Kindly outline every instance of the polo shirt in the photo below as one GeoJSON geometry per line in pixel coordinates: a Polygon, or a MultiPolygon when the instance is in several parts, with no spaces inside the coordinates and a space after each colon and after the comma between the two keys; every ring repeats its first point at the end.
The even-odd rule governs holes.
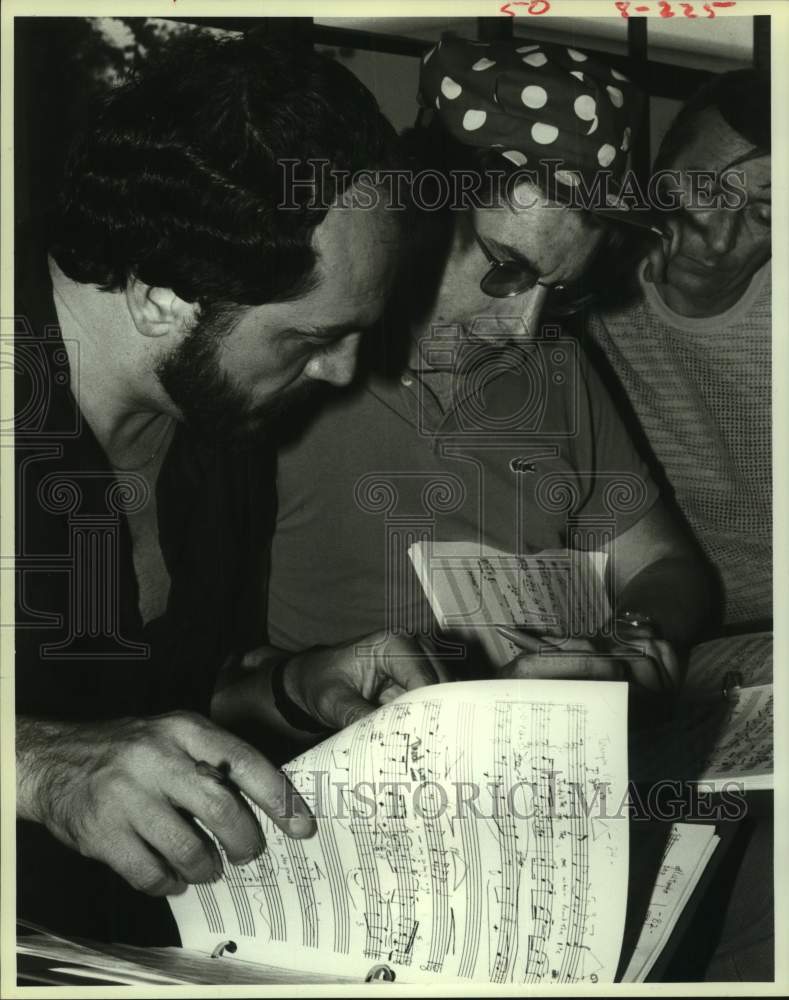
{"type": "Polygon", "coordinates": [[[407,556],[408,546],[418,540],[480,542],[520,555],[565,546],[593,548],[604,534],[619,535],[639,520],[653,505],[659,492],[576,341],[556,334],[502,349],[460,338],[447,348],[455,366],[448,406],[442,407],[430,387],[431,376],[408,370],[393,379],[373,374],[356,387],[325,401],[299,435],[281,446],[277,455],[278,510],[271,554],[268,619],[271,642],[290,650],[341,643],[385,627],[407,634],[422,634],[431,616],[407,556]]]}

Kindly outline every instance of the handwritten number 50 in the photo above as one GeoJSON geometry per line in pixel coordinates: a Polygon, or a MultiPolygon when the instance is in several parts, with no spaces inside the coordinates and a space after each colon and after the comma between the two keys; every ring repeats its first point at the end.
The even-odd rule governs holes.
{"type": "Polygon", "coordinates": [[[513,7],[524,7],[528,9],[522,13],[533,15],[539,15],[547,13],[550,9],[550,3],[546,0],[511,0],[511,2],[504,3],[500,8],[500,13],[515,17],[517,12],[511,9],[513,7]]]}

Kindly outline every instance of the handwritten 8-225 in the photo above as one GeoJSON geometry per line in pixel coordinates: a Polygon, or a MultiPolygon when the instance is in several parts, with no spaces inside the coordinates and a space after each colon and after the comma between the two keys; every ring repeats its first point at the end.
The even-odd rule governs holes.
{"type": "MultiPolygon", "coordinates": [[[[636,3],[632,0],[616,0],[613,5],[624,19],[634,15],[646,15],[655,13],[663,19],[678,16],[694,19],[700,18],[707,19],[716,17],[716,9],[733,8],[736,4],[736,0],[713,0],[707,3],[673,2],[666,0],[657,0],[657,3],[649,4],[636,3]]],[[[500,6],[500,13],[514,17],[519,14],[537,16],[548,13],[551,8],[550,0],[510,0],[500,6]]]]}

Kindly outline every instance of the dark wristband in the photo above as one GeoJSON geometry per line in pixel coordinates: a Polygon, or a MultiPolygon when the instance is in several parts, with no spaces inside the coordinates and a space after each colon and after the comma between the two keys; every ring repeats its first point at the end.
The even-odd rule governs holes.
{"type": "Polygon", "coordinates": [[[276,664],[271,674],[271,687],[275,706],[282,717],[292,728],[314,734],[327,732],[328,728],[302,710],[287,694],[284,684],[284,674],[288,659],[283,659],[276,664]]]}

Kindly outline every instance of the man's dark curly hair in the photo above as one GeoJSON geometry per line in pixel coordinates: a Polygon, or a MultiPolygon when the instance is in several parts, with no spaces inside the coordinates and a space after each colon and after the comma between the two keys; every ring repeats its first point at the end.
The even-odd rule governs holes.
{"type": "Polygon", "coordinates": [[[49,249],[64,272],[75,281],[94,284],[107,291],[123,289],[132,276],[152,286],[170,288],[186,302],[256,304],[296,297],[312,286],[316,255],[310,244],[314,230],[348,180],[332,178],[330,171],[373,171],[391,164],[396,136],[371,95],[351,73],[332,60],[309,51],[276,49],[246,36],[221,39],[210,37],[175,40],[160,60],[110,94],[71,148],[49,249]],[[277,209],[284,196],[281,159],[328,162],[330,170],[296,169],[318,179],[315,196],[318,207],[309,207],[303,188],[298,210],[277,209]]]}

